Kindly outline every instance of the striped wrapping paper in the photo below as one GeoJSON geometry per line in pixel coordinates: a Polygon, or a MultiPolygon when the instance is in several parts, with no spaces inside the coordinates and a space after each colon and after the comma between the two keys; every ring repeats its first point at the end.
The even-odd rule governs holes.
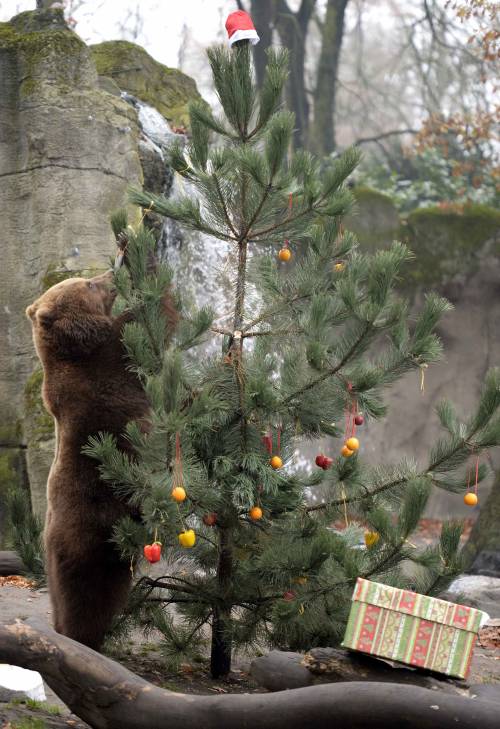
{"type": "Polygon", "coordinates": [[[344,647],[461,678],[467,675],[478,630],[487,615],[479,610],[359,578],[353,594],[351,611],[343,643],[344,647]]]}

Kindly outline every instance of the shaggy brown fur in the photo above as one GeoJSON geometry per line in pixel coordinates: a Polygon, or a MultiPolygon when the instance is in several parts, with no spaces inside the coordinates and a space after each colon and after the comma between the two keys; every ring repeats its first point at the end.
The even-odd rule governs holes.
{"type": "Polygon", "coordinates": [[[72,278],[53,286],[28,308],[26,312],[32,323],[35,346],[44,370],[43,401],[56,422],[56,450],[48,481],[48,510],[44,535],[49,583],[55,630],[95,649],[99,648],[114,616],[125,604],[130,586],[129,565],[121,560],[111,540],[113,524],[128,511],[127,506],[116,498],[108,485],[100,481],[96,462],[80,452],[90,436],[102,431],[113,433],[124,451],[128,445],[121,435],[128,421],[146,417],[149,409],[145,394],[135,375],[127,370],[121,338],[123,324],[130,316],[111,317],[111,310],[115,296],[111,273],[89,279],[72,278]]]}

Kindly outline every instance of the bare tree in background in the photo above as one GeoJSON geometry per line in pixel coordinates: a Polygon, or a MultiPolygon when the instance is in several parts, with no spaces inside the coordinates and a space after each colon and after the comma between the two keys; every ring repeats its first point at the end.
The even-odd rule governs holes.
{"type": "Polygon", "coordinates": [[[325,18],[321,26],[321,49],[316,77],[316,84],[314,92],[314,117],[309,137],[309,148],[319,155],[327,155],[336,149],[335,128],[335,108],[339,63],[344,31],[344,20],[346,8],[349,0],[328,0],[325,18]]]}
{"type": "Polygon", "coordinates": [[[134,8],[129,8],[123,18],[118,21],[117,25],[121,38],[135,43],[142,42],[144,45],[144,19],[140,5],[138,2],[134,8]]]}
{"type": "Polygon", "coordinates": [[[287,102],[295,114],[296,126],[294,137],[294,143],[296,147],[306,146],[310,119],[310,107],[305,82],[306,42],[310,20],[316,5],[316,0],[302,0],[297,10],[293,11],[288,4],[287,0],[250,0],[249,7],[245,8],[244,4],[241,0],[237,0],[237,4],[240,9],[249,11],[260,34],[261,41],[254,49],[254,56],[257,80],[260,85],[263,78],[266,62],[266,51],[272,42],[273,27],[277,32],[282,44],[291,51],[290,64],[290,75],[287,87],[287,102]]]}

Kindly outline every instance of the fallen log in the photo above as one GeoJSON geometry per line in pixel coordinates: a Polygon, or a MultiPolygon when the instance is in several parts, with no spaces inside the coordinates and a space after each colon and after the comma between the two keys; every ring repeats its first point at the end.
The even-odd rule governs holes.
{"type": "Polygon", "coordinates": [[[23,562],[16,552],[12,551],[0,551],[0,576],[24,575],[27,571],[27,569],[23,562]]]}
{"type": "Polygon", "coordinates": [[[70,639],[56,633],[39,620],[33,620],[0,626],[0,660],[39,671],[48,684],[76,715],[97,729],[176,729],[180,726],[195,726],[199,729],[365,729],[479,729],[498,729],[498,704],[489,701],[456,696],[438,695],[433,691],[415,686],[372,682],[355,682],[316,686],[271,694],[208,696],[183,695],[159,688],[138,677],[117,663],[70,639]]]}

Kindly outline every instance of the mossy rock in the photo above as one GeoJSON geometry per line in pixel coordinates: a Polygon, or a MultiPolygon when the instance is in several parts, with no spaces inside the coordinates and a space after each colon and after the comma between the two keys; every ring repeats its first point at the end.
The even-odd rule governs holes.
{"type": "MultiPolygon", "coordinates": [[[[410,213],[398,237],[406,242],[417,258],[407,269],[407,275],[414,286],[432,286],[444,283],[459,275],[469,274],[477,270],[480,254],[486,242],[492,240],[500,234],[500,212],[486,206],[473,204],[465,206],[462,211],[452,211],[436,207],[420,208],[410,213]]],[[[500,241],[496,240],[489,254],[500,255],[500,241]]]]}
{"type": "Polygon", "coordinates": [[[9,546],[10,531],[8,502],[9,498],[9,494],[16,490],[23,489],[27,492],[28,488],[25,459],[23,450],[19,448],[1,448],[0,449],[0,550],[9,546]]]}
{"type": "Polygon", "coordinates": [[[99,75],[111,77],[122,90],[126,91],[146,103],[154,107],[173,125],[187,127],[189,122],[188,105],[191,100],[202,100],[194,80],[177,69],[170,68],[156,61],[140,46],[127,41],[108,41],[89,47],[99,75]]]}
{"type": "Polygon", "coordinates": [[[46,291],[53,286],[69,278],[78,277],[89,278],[100,274],[104,272],[102,267],[91,267],[83,269],[77,269],[71,270],[66,268],[63,264],[53,263],[48,266],[43,275],[41,281],[42,293],[46,291]]]}
{"type": "Polygon", "coordinates": [[[354,211],[345,218],[345,227],[355,233],[362,249],[366,251],[373,251],[391,244],[398,236],[401,224],[398,212],[391,198],[373,189],[366,187],[353,188],[356,205],[354,211]]]}
{"type": "Polygon", "coordinates": [[[37,368],[28,379],[26,383],[24,392],[25,398],[25,413],[30,422],[29,433],[29,437],[30,445],[32,446],[43,441],[51,440],[54,436],[54,422],[52,416],[47,412],[43,403],[42,395],[43,371],[41,368],[37,368]]]}
{"type": "Polygon", "coordinates": [[[15,53],[20,63],[19,77],[22,81],[20,91],[22,97],[28,97],[40,89],[42,84],[56,85],[59,93],[72,90],[88,84],[92,69],[85,43],[72,31],[66,26],[61,9],[36,11],[22,13],[6,23],[0,23],[0,51],[15,53]],[[69,64],[60,61],[67,56],[78,56],[78,62],[69,64]]]}
{"type": "Polygon", "coordinates": [[[17,420],[6,419],[0,423],[0,447],[18,447],[22,439],[22,430],[21,423],[17,420]]]}

